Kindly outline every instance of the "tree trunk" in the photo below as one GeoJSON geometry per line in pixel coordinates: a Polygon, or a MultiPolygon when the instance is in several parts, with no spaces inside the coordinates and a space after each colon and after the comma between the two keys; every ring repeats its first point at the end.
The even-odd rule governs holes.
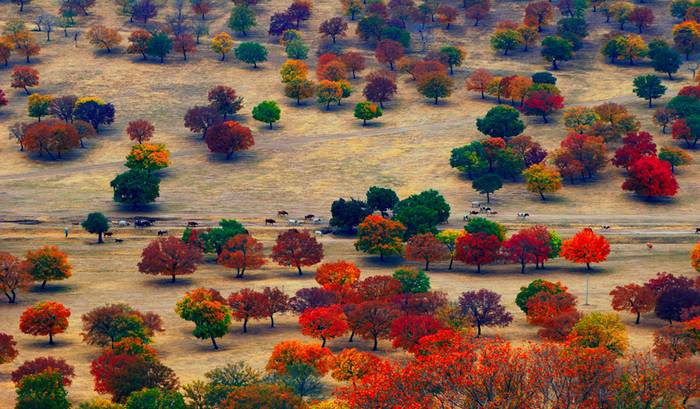
{"type": "Polygon", "coordinates": [[[487,199],[487,203],[490,203],[490,193],[488,192],[486,193],[487,199]]]}
{"type": "Polygon", "coordinates": [[[245,318],[243,321],[243,332],[246,333],[247,333],[247,328],[248,318],[245,318]]]}
{"type": "Polygon", "coordinates": [[[373,351],[377,351],[378,347],[378,340],[376,334],[373,338],[373,351]]]}
{"type": "Polygon", "coordinates": [[[271,323],[270,324],[270,328],[274,328],[275,323],[274,322],[274,316],[272,313],[270,316],[271,323]]]}
{"type": "Polygon", "coordinates": [[[47,281],[45,278],[42,282],[41,287],[42,291],[44,289],[47,282],[47,281]]]}
{"type": "Polygon", "coordinates": [[[212,336],[210,338],[212,342],[212,344],[215,350],[218,350],[219,348],[215,340],[215,338],[216,337],[212,336]]]}
{"type": "Polygon", "coordinates": [[[103,234],[102,232],[98,232],[98,244],[102,244],[103,242],[103,234]]]}
{"type": "Polygon", "coordinates": [[[451,256],[450,258],[449,267],[448,265],[448,270],[452,270],[454,257],[455,256],[451,256]]]}
{"type": "Polygon", "coordinates": [[[172,274],[171,283],[175,283],[176,281],[176,277],[177,276],[173,275],[172,274]]]}
{"type": "Polygon", "coordinates": [[[297,264],[298,274],[300,277],[303,273],[302,272],[301,265],[299,264],[297,264]]]}
{"type": "Polygon", "coordinates": [[[479,275],[481,271],[480,270],[480,264],[477,264],[477,272],[479,275]]]}
{"type": "Polygon", "coordinates": [[[637,325],[641,324],[640,323],[641,314],[640,311],[637,311],[636,315],[636,319],[635,324],[637,325]]]}
{"type": "Polygon", "coordinates": [[[49,334],[49,344],[52,345],[54,344],[53,337],[53,335],[50,331],[49,334]]]}
{"type": "Polygon", "coordinates": [[[353,342],[353,339],[355,334],[355,330],[352,330],[348,342],[351,343],[353,342]]]}
{"type": "Polygon", "coordinates": [[[586,264],[587,266],[587,270],[589,270],[590,272],[591,268],[590,263],[587,262],[586,264]]]}
{"type": "Polygon", "coordinates": [[[326,338],[324,337],[322,337],[322,343],[321,347],[324,348],[326,343],[326,338]]]}
{"type": "Polygon", "coordinates": [[[542,201],[546,200],[545,196],[544,196],[542,191],[539,192],[539,193],[541,197],[541,200],[544,200],[542,201]]]}
{"type": "Polygon", "coordinates": [[[524,274],[525,272],[525,268],[526,264],[525,264],[524,260],[521,260],[521,274],[524,274]]]}
{"type": "Polygon", "coordinates": [[[429,262],[427,259],[425,262],[425,271],[428,271],[429,269],[429,262]]]}
{"type": "Polygon", "coordinates": [[[476,336],[477,338],[480,337],[481,333],[481,326],[479,322],[478,321],[476,322],[477,328],[477,334],[476,336]]]}

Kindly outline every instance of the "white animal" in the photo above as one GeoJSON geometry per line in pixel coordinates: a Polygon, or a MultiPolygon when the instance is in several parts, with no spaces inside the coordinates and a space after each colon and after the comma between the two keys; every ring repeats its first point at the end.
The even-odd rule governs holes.
{"type": "Polygon", "coordinates": [[[118,225],[120,227],[125,227],[129,226],[129,222],[125,220],[119,220],[118,225]]]}
{"type": "Polygon", "coordinates": [[[314,218],[313,221],[314,224],[321,224],[323,222],[322,218],[318,217],[316,218],[314,218]]]}
{"type": "Polygon", "coordinates": [[[299,220],[295,219],[288,219],[288,225],[295,226],[297,226],[301,224],[299,220]]]}
{"type": "Polygon", "coordinates": [[[517,217],[524,220],[525,219],[530,216],[529,213],[522,212],[518,212],[517,215],[517,217]]]}

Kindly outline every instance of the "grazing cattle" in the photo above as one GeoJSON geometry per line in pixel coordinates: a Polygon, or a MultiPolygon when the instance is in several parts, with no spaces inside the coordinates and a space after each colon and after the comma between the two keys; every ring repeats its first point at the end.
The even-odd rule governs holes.
{"type": "Polygon", "coordinates": [[[315,230],[314,233],[315,235],[320,236],[324,235],[324,232],[320,230],[315,230]]]}
{"type": "Polygon", "coordinates": [[[301,224],[299,220],[293,219],[288,219],[288,225],[297,226],[301,224]]]}
{"type": "Polygon", "coordinates": [[[472,203],[471,201],[471,207],[474,208],[480,208],[481,204],[481,203],[477,201],[473,201],[472,203]]]}
{"type": "Polygon", "coordinates": [[[478,211],[470,211],[471,216],[472,215],[477,215],[481,213],[478,211]]]}
{"type": "Polygon", "coordinates": [[[125,220],[121,220],[118,222],[118,226],[121,227],[125,227],[129,226],[129,222],[125,220]]]}
{"type": "Polygon", "coordinates": [[[488,215],[496,215],[499,213],[496,211],[489,211],[488,215]]]}
{"type": "Polygon", "coordinates": [[[309,221],[313,220],[315,216],[316,215],[311,214],[307,214],[304,218],[304,220],[309,221]]]}
{"type": "Polygon", "coordinates": [[[529,213],[522,212],[518,212],[517,215],[517,217],[524,220],[525,219],[530,216],[529,213]]]}
{"type": "Polygon", "coordinates": [[[168,231],[166,230],[158,230],[157,235],[160,236],[164,236],[168,235],[168,231]]]}
{"type": "Polygon", "coordinates": [[[153,225],[153,222],[149,220],[143,219],[138,219],[133,223],[138,227],[149,227],[153,225]]]}
{"type": "Polygon", "coordinates": [[[322,218],[318,217],[317,217],[313,219],[313,223],[316,224],[321,224],[323,222],[322,218]]]}
{"type": "Polygon", "coordinates": [[[601,225],[601,227],[603,230],[607,230],[610,229],[610,225],[601,225]]]}
{"type": "Polygon", "coordinates": [[[192,228],[192,227],[196,227],[198,226],[198,222],[192,221],[188,221],[187,226],[187,227],[192,228]]]}
{"type": "Polygon", "coordinates": [[[123,239],[121,239],[117,238],[113,241],[115,241],[115,243],[121,243],[125,240],[123,239]]]}
{"type": "Polygon", "coordinates": [[[277,216],[280,217],[285,217],[289,215],[289,213],[287,211],[281,210],[277,212],[277,216]]]}
{"type": "Polygon", "coordinates": [[[114,233],[112,232],[105,232],[104,235],[106,237],[112,237],[114,233]]]}
{"type": "Polygon", "coordinates": [[[649,242],[647,242],[646,245],[647,249],[651,251],[653,248],[653,243],[649,242]]]}
{"type": "Polygon", "coordinates": [[[483,213],[487,213],[491,211],[491,208],[486,206],[482,206],[480,209],[481,212],[483,213]]]}
{"type": "Polygon", "coordinates": [[[700,234],[700,227],[697,227],[695,230],[695,234],[700,234]]]}
{"type": "Polygon", "coordinates": [[[470,217],[468,214],[464,214],[463,217],[463,221],[469,221],[470,217]]]}
{"type": "Polygon", "coordinates": [[[273,219],[267,218],[269,219],[265,219],[265,225],[273,225],[277,222],[273,219]]]}

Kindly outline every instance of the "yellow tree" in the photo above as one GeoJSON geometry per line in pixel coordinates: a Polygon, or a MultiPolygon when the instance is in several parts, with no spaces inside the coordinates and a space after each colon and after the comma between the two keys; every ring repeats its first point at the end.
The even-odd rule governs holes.
{"type": "Polygon", "coordinates": [[[231,50],[233,47],[234,41],[228,33],[222,32],[212,37],[210,47],[213,51],[221,55],[221,61],[224,61],[226,56],[231,50]]]}
{"type": "Polygon", "coordinates": [[[526,178],[527,184],[527,190],[535,193],[539,193],[542,200],[546,200],[544,193],[546,192],[551,193],[560,190],[562,186],[562,179],[558,170],[543,163],[539,163],[531,166],[522,172],[526,178]]]}

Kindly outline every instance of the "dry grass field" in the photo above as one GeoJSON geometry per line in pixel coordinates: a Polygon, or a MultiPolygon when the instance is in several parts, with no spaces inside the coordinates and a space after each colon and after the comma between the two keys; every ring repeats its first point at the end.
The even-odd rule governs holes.
{"type": "MultiPolygon", "coordinates": [[[[231,58],[223,63],[204,43],[187,63],[172,54],[166,64],[143,62],[125,52],[124,44],[110,55],[93,49],[83,35],[96,22],[119,28],[124,38],[137,26],[118,14],[111,0],[98,0],[90,16],[79,19],[83,36],[76,46],[57,29],[48,44],[41,33],[34,33],[44,49],[31,65],[40,71],[41,83],[36,92],[58,95],[96,95],[116,105],[117,119],[83,149],[62,161],[48,161],[26,156],[5,136],[13,122],[26,120],[26,95],[9,87],[11,68],[0,67],[0,87],[7,92],[11,104],[0,111],[0,250],[19,255],[42,245],[57,245],[69,254],[75,276],[41,291],[22,292],[16,305],[0,305],[0,329],[15,336],[21,353],[17,360],[0,368],[0,408],[11,408],[15,393],[8,373],[26,359],[48,354],[63,357],[76,367],[77,377],[69,391],[75,402],[95,395],[88,366],[99,350],[80,341],[80,316],[95,306],[111,302],[125,302],[143,311],[155,311],[163,317],[166,331],[155,338],[155,347],[184,384],[229,361],[245,360],[261,368],[277,341],[302,338],[293,315],[282,316],[279,327],[271,330],[264,321],[253,323],[248,334],[242,334],[239,324],[220,342],[222,349],[214,353],[208,342],[193,338],[191,324],[175,315],[174,304],[189,288],[214,287],[225,295],[244,287],[280,286],[289,293],[314,284],[311,267],[301,279],[293,271],[271,264],[236,281],[230,272],[209,260],[193,275],[172,284],[166,279],[143,276],[136,267],[142,249],[163,227],[178,236],[189,219],[210,227],[223,216],[241,220],[270,249],[281,227],[264,227],[262,221],[283,208],[296,218],[312,212],[327,221],[331,202],[339,197],[362,197],[371,184],[394,188],[401,197],[430,188],[441,191],[453,209],[449,227],[461,228],[461,216],[478,197],[468,182],[449,166],[450,149],[480,137],[473,123],[496,103],[464,90],[464,77],[481,66],[500,74],[530,74],[547,68],[537,50],[504,57],[490,49],[488,38],[497,20],[521,20],[526,1],[497,1],[494,13],[477,28],[461,19],[454,29],[430,31],[428,47],[448,43],[464,46],[469,56],[454,76],[458,89],[438,106],[418,94],[413,83],[400,76],[398,97],[387,105],[384,116],[365,129],[352,115],[353,104],[362,100],[363,79],[352,80],[355,93],[343,105],[327,111],[311,101],[300,107],[284,96],[278,73],[285,52],[266,35],[269,15],[287,7],[288,0],[270,0],[256,6],[258,24],[248,39],[263,42],[270,50],[269,60],[254,70],[231,58]],[[113,204],[109,181],[120,171],[131,144],[125,133],[126,123],[139,117],[152,121],[156,128],[155,141],[165,143],[172,154],[172,166],[165,172],[157,202],[139,214],[113,204]],[[218,83],[233,86],[246,102],[237,119],[253,129],[256,145],[228,162],[211,155],[204,144],[182,126],[184,112],[192,105],[205,103],[207,90],[218,83]],[[17,318],[26,307],[42,299],[54,299],[71,308],[70,327],[50,349],[44,339],[21,334],[17,318]],[[144,215],[160,218],[154,229],[115,228],[124,243],[99,245],[76,224],[90,211],[100,211],[114,219],[144,215]],[[283,117],[273,131],[253,120],[249,110],[265,98],[280,102],[283,117]],[[20,225],[14,220],[39,220],[39,225],[20,225]],[[63,227],[70,226],[70,238],[63,238],[63,227]]],[[[583,227],[608,223],[612,252],[608,262],[596,267],[590,279],[590,306],[582,306],[582,311],[610,311],[609,291],[616,285],[645,281],[659,271],[692,275],[687,256],[698,237],[691,234],[700,221],[697,210],[700,197],[700,155],[692,151],[695,162],[678,173],[680,191],[672,201],[647,202],[621,190],[622,172],[610,166],[593,182],[568,186],[545,202],[525,190],[524,183],[508,183],[495,194],[492,207],[500,212],[494,219],[505,224],[511,232],[525,225],[546,224],[568,238],[583,227]],[[514,216],[521,210],[533,215],[525,223],[514,216]],[[646,241],[656,244],[651,252],[645,246],[646,241]]],[[[602,36],[613,28],[599,15],[589,15],[591,33],[583,49],[556,74],[567,105],[592,105],[607,101],[624,103],[661,146],[674,143],[651,123],[651,110],[632,93],[632,78],[652,70],[645,62],[634,66],[607,64],[598,52],[602,36]]],[[[451,273],[441,264],[429,272],[433,287],[456,297],[463,291],[486,288],[499,292],[516,319],[509,328],[485,330],[488,336],[500,335],[517,343],[537,339],[535,330],[513,303],[519,287],[538,277],[562,281],[582,301],[585,287],[584,269],[556,259],[543,272],[520,274],[515,266],[488,266],[480,276],[458,263],[451,273]]],[[[325,236],[321,239],[327,260],[345,259],[356,262],[365,275],[386,274],[405,262],[397,260],[382,264],[355,251],[350,238],[325,236]]],[[[558,114],[547,124],[528,116],[526,133],[552,150],[566,134],[558,114]]],[[[342,13],[336,0],[316,0],[313,18],[305,24],[304,39],[314,52],[319,42],[316,32],[321,20],[342,13]]],[[[635,327],[632,315],[623,314],[634,348],[649,348],[653,330],[665,324],[649,314],[635,327]]],[[[669,36],[672,23],[667,0],[651,2],[657,19],[645,37],[669,36]]],[[[225,29],[231,2],[220,0],[209,18],[212,34],[225,29]]],[[[57,7],[52,0],[36,0],[26,7],[25,20],[57,7]]],[[[684,66],[675,81],[664,81],[669,90],[658,106],[691,80],[684,66]]],[[[340,45],[364,51],[376,67],[372,50],[359,45],[353,24],[340,45]]],[[[0,2],[0,24],[16,14],[17,5],[0,2]]],[[[380,355],[404,356],[383,342],[380,355]]],[[[345,340],[333,340],[329,345],[334,352],[346,346],[345,340]]],[[[414,40],[413,53],[422,54],[422,46],[414,40]]],[[[368,350],[372,345],[359,340],[355,346],[368,350]]]]}

